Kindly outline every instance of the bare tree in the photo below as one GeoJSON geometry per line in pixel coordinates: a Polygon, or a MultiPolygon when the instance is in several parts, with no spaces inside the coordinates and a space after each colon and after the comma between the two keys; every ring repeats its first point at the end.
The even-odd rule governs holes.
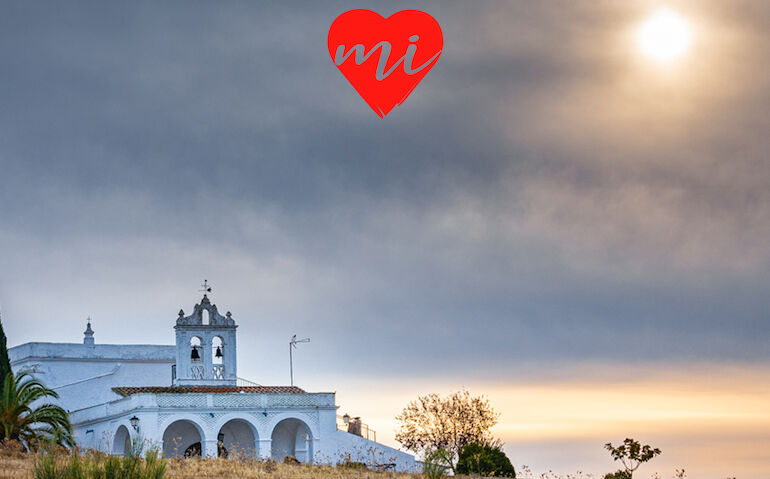
{"type": "Polygon", "coordinates": [[[486,398],[481,396],[473,396],[466,390],[462,390],[446,397],[441,397],[436,394],[429,394],[409,403],[396,419],[400,424],[395,439],[408,450],[421,453],[444,449],[452,456],[447,465],[454,471],[456,459],[461,449],[467,444],[475,442],[494,445],[501,444],[491,436],[490,429],[497,423],[499,415],[492,407],[486,398]]]}

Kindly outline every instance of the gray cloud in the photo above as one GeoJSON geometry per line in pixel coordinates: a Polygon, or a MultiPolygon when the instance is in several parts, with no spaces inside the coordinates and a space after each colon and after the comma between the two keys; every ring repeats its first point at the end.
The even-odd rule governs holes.
{"type": "MultiPolygon", "coordinates": [[[[441,22],[447,43],[442,58],[407,102],[383,121],[374,115],[333,67],[326,51],[326,30],[335,16],[358,3],[237,4],[13,5],[0,21],[0,92],[0,160],[4,177],[0,198],[0,297],[10,341],[79,339],[83,316],[93,314],[101,341],[169,342],[175,311],[196,301],[195,287],[204,276],[216,284],[216,301],[240,318],[242,343],[284,355],[283,337],[302,330],[313,336],[314,368],[366,373],[387,357],[395,372],[477,369],[493,363],[499,373],[527,361],[715,359],[768,360],[767,310],[770,210],[768,194],[767,81],[761,61],[768,45],[761,29],[770,16],[762,4],[747,2],[741,12],[699,2],[697,19],[709,29],[682,71],[665,79],[638,60],[623,36],[645,9],[614,4],[421,4],[441,22]],[[368,352],[353,365],[340,345],[353,343],[368,352]]],[[[281,380],[273,365],[245,365],[253,376],[281,380]]],[[[393,12],[408,4],[388,4],[393,12]]]]}

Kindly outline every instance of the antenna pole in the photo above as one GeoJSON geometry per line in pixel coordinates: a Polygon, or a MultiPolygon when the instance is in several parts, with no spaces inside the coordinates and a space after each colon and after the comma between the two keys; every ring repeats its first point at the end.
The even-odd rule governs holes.
{"type": "Polygon", "coordinates": [[[293,348],[296,348],[297,343],[309,343],[311,338],[306,338],[298,340],[296,334],[294,334],[289,342],[290,367],[290,385],[294,387],[293,378],[293,348]]]}

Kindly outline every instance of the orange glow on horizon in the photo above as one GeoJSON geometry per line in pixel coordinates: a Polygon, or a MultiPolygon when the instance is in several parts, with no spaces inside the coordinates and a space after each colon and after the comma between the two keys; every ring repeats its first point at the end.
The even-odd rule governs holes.
{"type": "MultiPolygon", "coordinates": [[[[609,441],[617,442],[629,436],[663,448],[665,454],[655,460],[655,470],[667,477],[676,468],[686,467],[689,477],[720,478],[734,475],[745,478],[760,478],[765,464],[760,456],[770,445],[770,368],[762,367],[751,369],[710,365],[674,368],[597,368],[578,371],[567,379],[528,379],[503,385],[479,382],[464,385],[474,394],[485,394],[502,416],[494,431],[506,444],[515,464],[529,464],[536,473],[558,467],[559,447],[581,446],[587,451],[582,471],[600,473],[609,472],[614,465],[600,446],[609,441]],[[732,466],[733,459],[745,468],[740,471],[732,466]],[[532,460],[533,454],[530,449],[540,456],[532,460]]],[[[442,382],[399,382],[394,380],[386,385],[355,385],[356,392],[340,389],[338,402],[346,412],[354,411],[376,430],[380,441],[398,447],[393,438],[396,425],[394,417],[408,401],[428,392],[448,393],[461,388],[442,382]],[[385,390],[386,394],[370,393],[385,390]]],[[[574,469],[560,472],[574,473],[574,469]]]]}

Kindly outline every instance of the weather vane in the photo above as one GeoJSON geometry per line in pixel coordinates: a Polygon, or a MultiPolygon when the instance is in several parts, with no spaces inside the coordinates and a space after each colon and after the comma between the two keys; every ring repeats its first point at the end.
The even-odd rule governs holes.
{"type": "Polygon", "coordinates": [[[212,292],[212,288],[208,285],[208,283],[206,279],[204,279],[204,283],[202,285],[202,289],[198,291],[201,292],[205,293],[203,294],[205,295],[212,292]]]}

